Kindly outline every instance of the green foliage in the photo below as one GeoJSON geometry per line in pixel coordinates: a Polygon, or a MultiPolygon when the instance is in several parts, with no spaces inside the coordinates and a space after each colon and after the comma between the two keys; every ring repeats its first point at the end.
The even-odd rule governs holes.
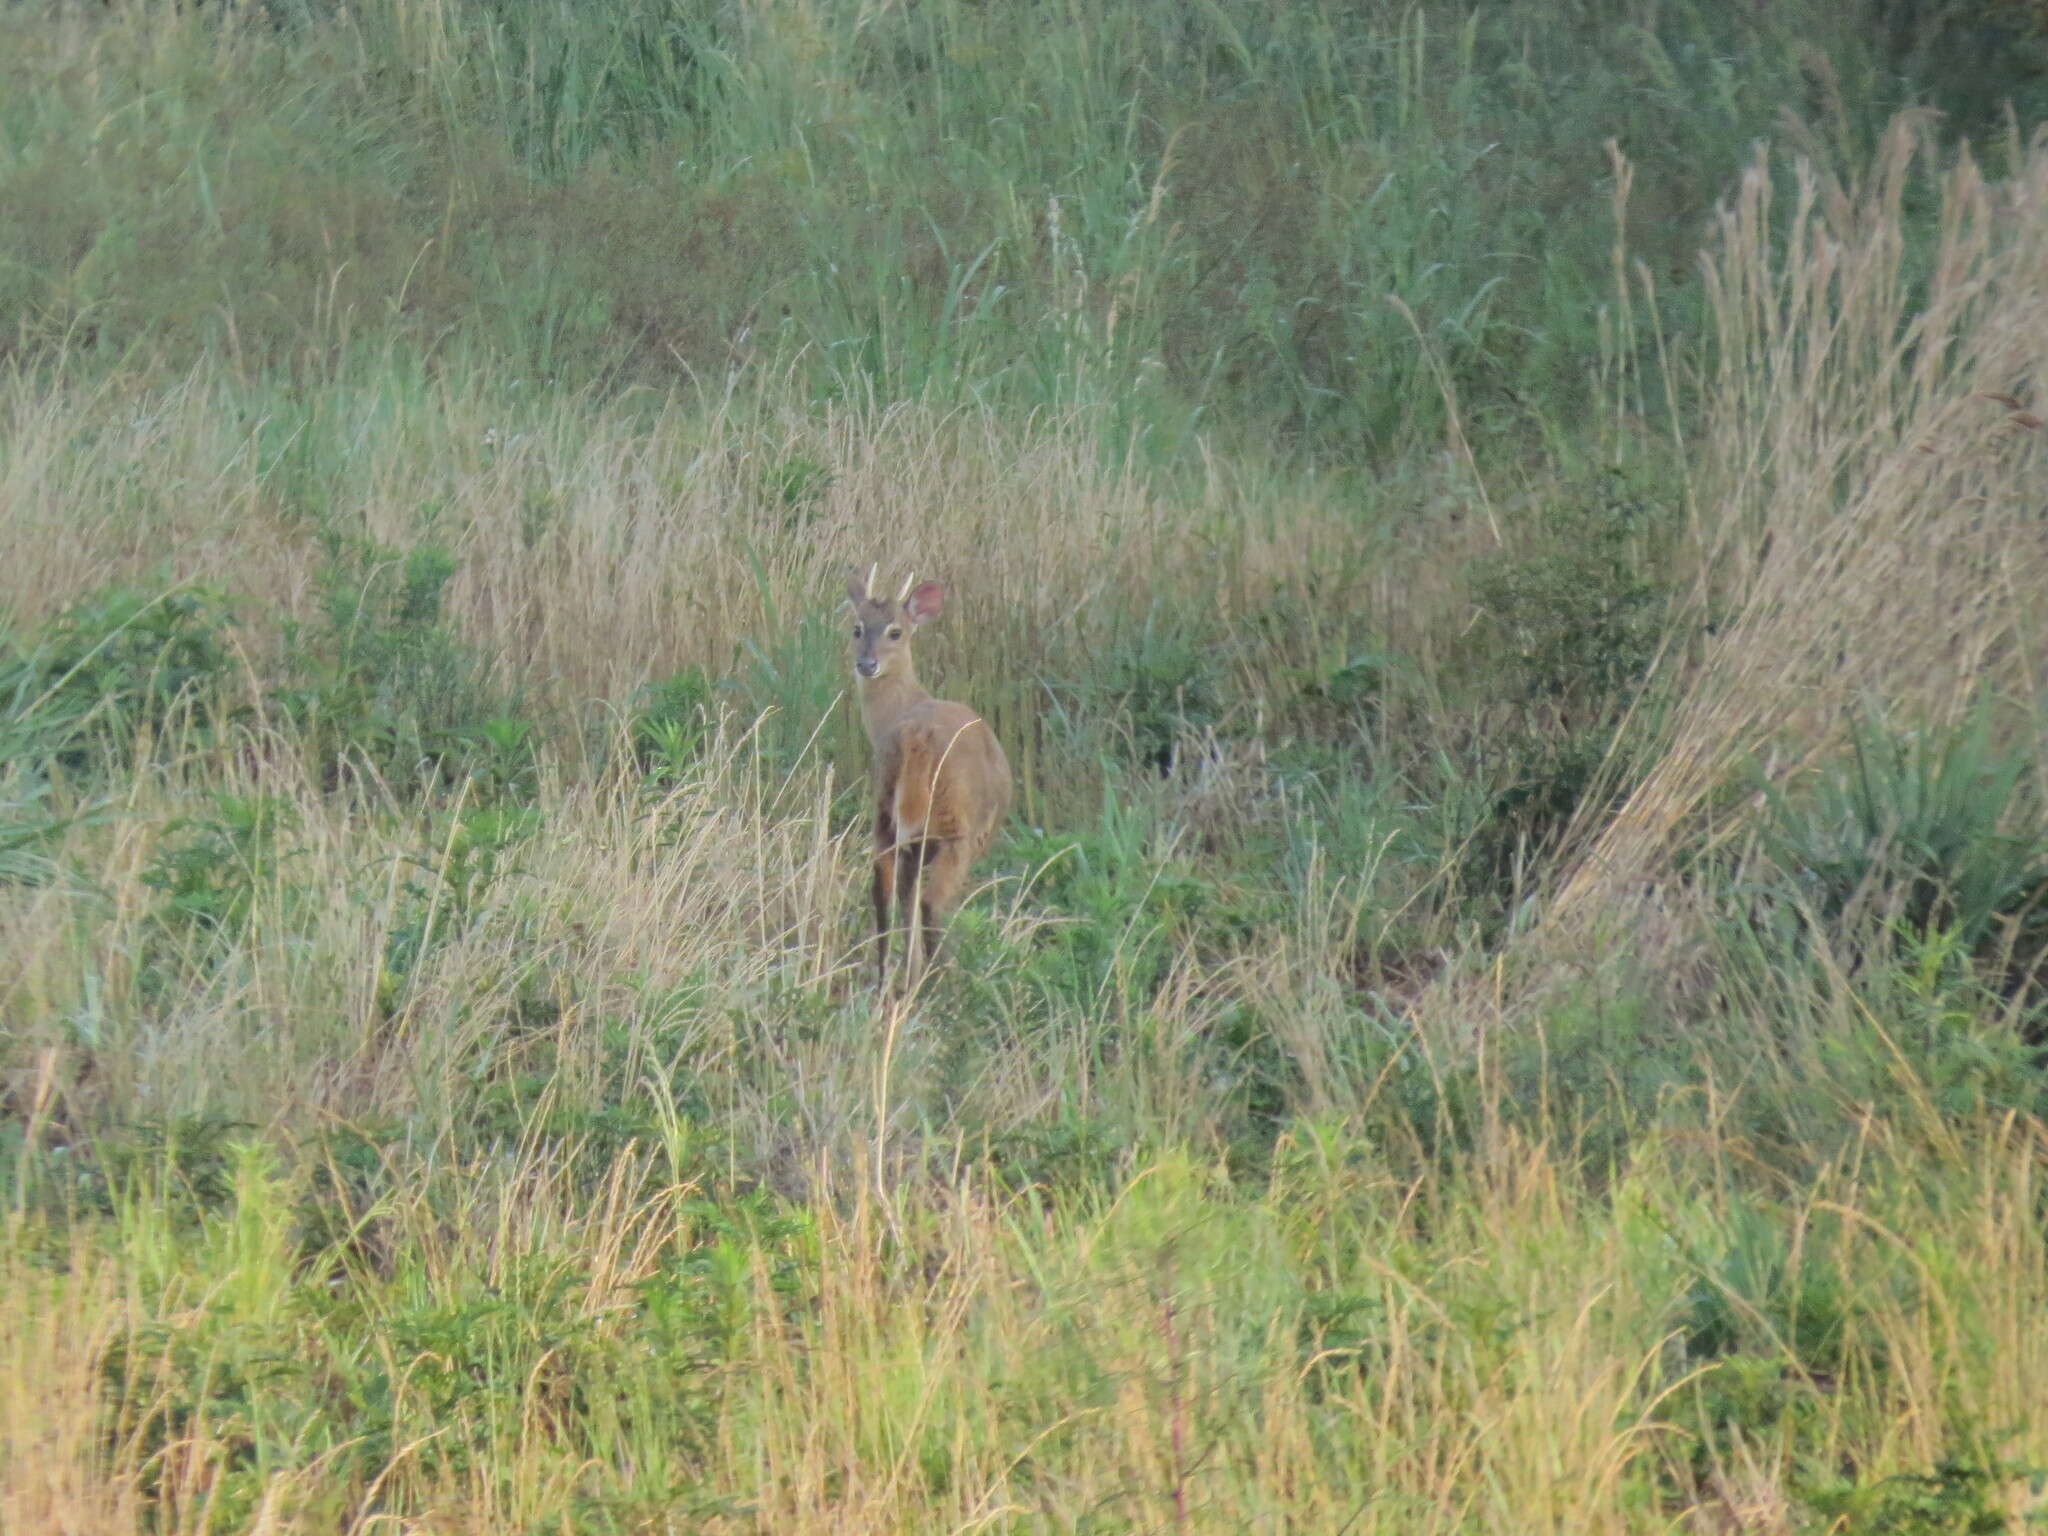
{"type": "Polygon", "coordinates": [[[1746,1353],[1767,1355],[1777,1363],[1811,1374],[1832,1376],[1845,1369],[1845,1320],[1854,1306],[1831,1259],[1833,1224],[1823,1216],[1820,1232],[1800,1233],[1760,1211],[1737,1212],[1726,1229],[1705,1234],[1672,1232],[1694,1269],[1694,1279],[1683,1301],[1686,1352],[1695,1360],[1723,1360],[1746,1353]]]}
{"type": "Polygon", "coordinates": [[[1090,1012],[1117,1004],[1141,1006],[1158,986],[1188,930],[1215,895],[1213,887],[1178,861],[1160,857],[1153,844],[1155,826],[1142,805],[1125,805],[1112,794],[1106,798],[1097,826],[1079,838],[1030,833],[1013,839],[1010,852],[1029,866],[1033,904],[1053,919],[1030,954],[1024,975],[1029,986],[1049,998],[1081,1003],[1090,1012]]]}
{"type": "Polygon", "coordinates": [[[1292,714],[1326,735],[1351,736],[1371,723],[1384,709],[1393,683],[1403,673],[1402,659],[1379,648],[1346,649],[1299,675],[1297,695],[1290,701],[1292,714]]]}
{"type": "Polygon", "coordinates": [[[1867,1347],[1852,1353],[1849,1330],[1863,1310],[1839,1266],[1840,1225],[1825,1213],[1796,1225],[1787,1213],[1746,1205],[1729,1211],[1723,1223],[1705,1231],[1664,1221],[1667,1238],[1681,1256],[1690,1281],[1679,1302],[1679,1320],[1686,1359],[1694,1367],[1670,1403],[1671,1419],[1690,1433],[1686,1442],[1696,1475],[1704,1474],[1731,1436],[1747,1440],[1776,1433],[1799,1443],[1814,1433],[1822,1417],[1822,1398],[1845,1372],[1882,1369],[1867,1347]]]}
{"type": "Polygon", "coordinates": [[[1849,753],[1797,793],[1770,789],[1772,814],[1764,851],[1789,885],[1785,898],[1835,932],[1862,941],[1873,923],[1911,940],[1946,932],[1967,953],[2002,947],[2007,959],[2030,965],[2048,941],[2048,826],[2043,823],[2027,757],[2000,744],[1989,704],[1981,704],[1954,729],[1893,730],[1869,716],[1852,726],[1849,753]]]}
{"type": "Polygon", "coordinates": [[[666,1254],[660,1268],[636,1285],[643,1329],[661,1343],[669,1357],[710,1366],[730,1357],[740,1346],[756,1300],[753,1266],[757,1257],[764,1258],[768,1300],[790,1316],[799,1308],[811,1282],[808,1272],[814,1233],[808,1220],[762,1192],[727,1199],[693,1198],[685,1209],[696,1239],[689,1247],[666,1254]]]}
{"type": "MultiPolygon", "coordinates": [[[[2037,1501],[2048,1478],[2041,1469],[1973,1450],[1947,1456],[1927,1472],[1900,1473],[1866,1480],[1839,1478],[1820,1480],[1803,1492],[1803,1500],[1830,1529],[1845,1536],[2004,1536],[2018,1528],[2005,1495],[2010,1484],[2025,1480],[2037,1501]]],[[[2048,1524],[2048,1514],[2036,1508],[2019,1517],[2017,1524],[2033,1527],[2048,1524]]]]}
{"type": "Polygon", "coordinates": [[[159,755],[186,732],[210,732],[233,716],[226,697],[236,662],[229,635],[232,614],[219,595],[202,589],[180,589],[152,596],[125,590],[104,592],[76,602],[26,641],[0,635],[0,884],[48,884],[62,875],[47,850],[67,832],[112,813],[105,797],[80,801],[68,782],[100,780],[142,748],[159,755]]]}
{"type": "Polygon", "coordinates": [[[162,1204],[184,1216],[219,1208],[233,1199],[235,1148],[253,1128],[244,1122],[210,1113],[157,1120],[139,1120],[113,1127],[92,1145],[102,1186],[98,1196],[118,1207],[136,1202],[162,1204]]]}
{"type": "Polygon", "coordinates": [[[1479,561],[1472,580],[1478,620],[1462,643],[1462,662],[1480,699],[1507,714],[1507,723],[1486,727],[1478,756],[1489,784],[1444,801],[1462,806],[1450,823],[1465,881],[1477,890],[1517,890],[1552,852],[1591,794],[1617,801],[1627,780],[1629,741],[1617,739],[1616,728],[1642,691],[1663,636],[1671,595],[1660,571],[1668,555],[1674,519],[1649,493],[1617,470],[1580,496],[1567,494],[1538,508],[1518,544],[1479,561]]]}
{"type": "Polygon", "coordinates": [[[732,673],[723,684],[740,720],[751,725],[763,765],[776,776],[789,776],[820,749],[845,748],[857,729],[858,705],[846,680],[843,634],[835,620],[809,613],[785,622],[770,607],[763,638],[745,637],[737,646],[732,673]],[[836,713],[838,732],[832,733],[836,713]]]}
{"type": "Polygon", "coordinates": [[[130,752],[141,742],[159,745],[179,727],[210,726],[237,664],[229,632],[235,622],[223,597],[206,589],[182,588],[154,594],[122,589],[99,593],[71,604],[28,643],[0,640],[0,707],[8,730],[26,735],[8,746],[40,752],[47,764],[76,774],[130,752]]]}
{"type": "MultiPolygon", "coordinates": [[[[704,0],[498,0],[419,17],[385,0],[360,8],[271,0],[268,28],[200,6],[163,19],[121,7],[56,28],[31,4],[0,35],[0,206],[0,346],[37,359],[80,344],[110,359],[142,346],[182,363],[200,352],[317,373],[357,347],[449,351],[568,381],[715,379],[751,365],[797,369],[812,395],[977,400],[1094,411],[1113,450],[1175,455],[1199,426],[1344,455],[1434,437],[1452,397],[1475,432],[1525,425],[1536,399],[1584,408],[1613,280],[1610,192],[1586,157],[1612,136],[1640,165],[1628,239],[1654,272],[1680,271],[1726,177],[1786,109],[1823,121],[1819,143],[1866,144],[1893,107],[1922,95],[1990,121],[1986,70],[2038,98],[2008,22],[1933,15],[1902,29],[1882,0],[1748,12],[1704,4],[1665,5],[1622,26],[1601,6],[1565,5],[1539,26],[1515,11],[1428,4],[1397,13],[1313,1],[1182,6],[1127,0],[1045,27],[1034,12],[945,1],[872,13],[817,7],[745,21],[704,0]]],[[[800,523],[817,481],[794,464],[764,477],[800,523]]]]}
{"type": "Polygon", "coordinates": [[[1131,760],[1160,772],[1168,771],[1182,739],[1218,724],[1223,716],[1221,671],[1215,636],[1197,633],[1155,609],[1149,609],[1137,631],[1112,644],[1098,660],[1094,681],[1081,691],[1092,719],[1114,719],[1127,741],[1131,760]]]}
{"type": "Polygon", "coordinates": [[[1612,778],[1612,736],[1607,730],[1589,729],[1558,736],[1530,736],[1511,744],[1507,782],[1493,794],[1485,819],[1474,833],[1463,858],[1462,866],[1496,888],[1515,889],[1525,874],[1559,848],[1562,837],[1590,794],[1604,790],[1610,801],[1618,804],[1623,792],[1612,778]]]}
{"type": "Polygon", "coordinates": [[[420,249],[406,214],[405,180],[419,153],[390,133],[398,120],[358,72],[336,65],[332,24],[323,40],[261,32],[215,10],[160,16],[115,7],[82,29],[64,25],[60,8],[32,4],[0,19],[0,199],[11,211],[0,245],[0,351],[32,357],[70,347],[114,361],[156,341],[190,354],[212,348],[281,359],[325,347],[346,329],[351,313],[376,313],[400,290],[420,249]]]}
{"type": "Polygon", "coordinates": [[[661,0],[624,9],[570,5],[554,0],[492,0],[469,40],[472,66],[516,157],[546,176],[567,176],[602,155],[629,163],[686,135],[719,105],[727,46],[717,9],[692,0],[661,0]]]}
{"type": "Polygon", "coordinates": [[[329,1128],[306,1139],[301,1156],[307,1173],[292,1216],[294,1253],[305,1273],[322,1263],[331,1270],[355,1271],[389,1262],[390,1250],[388,1204],[398,1185],[393,1171],[406,1154],[406,1127],[388,1120],[329,1128]]]}
{"type": "Polygon", "coordinates": [[[292,681],[276,698],[331,786],[367,773],[401,792],[468,776],[483,794],[516,794],[531,788],[534,743],[532,727],[492,683],[487,669],[441,621],[442,592],[457,565],[445,551],[426,543],[403,555],[376,545],[329,537],[317,582],[320,610],[313,624],[288,628],[286,638],[292,681]]]}
{"type": "Polygon", "coordinates": [[[83,818],[51,813],[40,804],[47,791],[41,786],[25,789],[5,782],[11,775],[0,774],[0,885],[44,885],[59,878],[59,866],[43,851],[65,831],[79,824],[83,818]]]}
{"type": "Polygon", "coordinates": [[[87,818],[55,809],[51,771],[62,753],[73,743],[82,710],[67,714],[49,707],[47,694],[36,686],[36,671],[18,667],[5,679],[6,695],[0,695],[0,884],[42,885],[56,878],[59,867],[42,851],[70,827],[87,818]]]}
{"type": "Polygon", "coordinates": [[[1479,743],[1470,760],[1442,751],[1411,774],[1417,807],[1414,837],[1435,864],[1450,873],[1448,896],[1462,909],[1497,921],[1504,902],[1526,898],[1590,796],[1599,795],[1605,805],[1619,804],[1629,780],[1628,742],[1616,743],[1611,726],[1568,730],[1504,729],[1479,743]]]}
{"type": "Polygon", "coordinates": [[[248,921],[260,882],[276,869],[278,832],[290,824],[292,808],[272,795],[213,795],[214,815],[204,818],[179,818],[169,823],[143,877],[144,886],[160,894],[162,919],[169,925],[233,935],[248,921]]]}
{"type": "Polygon", "coordinates": [[[1502,551],[1480,563],[1473,588],[1484,628],[1483,659],[1501,696],[1520,705],[1542,701],[1602,717],[1629,701],[1641,685],[1661,637],[1669,597],[1663,583],[1651,575],[1671,527],[1671,517],[1617,472],[1611,472],[1592,495],[1548,502],[1535,517],[1529,549],[1502,551]]]}
{"type": "MultiPolygon", "coordinates": [[[[220,1187],[196,1207],[190,1188],[152,1182],[147,1196],[176,1229],[176,1242],[151,1247],[146,1261],[218,1279],[175,1319],[139,1317],[117,1334],[99,1360],[110,1443],[138,1447],[148,1466],[139,1491],[159,1509],[180,1495],[173,1447],[195,1435],[209,1442],[210,1518],[245,1521],[279,1468],[319,1464],[324,1486],[373,1478],[404,1447],[434,1474],[489,1468],[502,1460],[536,1408],[578,1437],[621,1423],[638,1424],[664,1448],[657,1493],[673,1505],[690,1495],[683,1468],[705,1456],[727,1362],[747,1341],[763,1302],[783,1327],[815,1281],[810,1223],[763,1195],[690,1198],[678,1212],[677,1240],[663,1246],[623,1296],[596,1288],[590,1267],[564,1252],[515,1245],[484,1270],[422,1266],[418,1252],[393,1253],[387,1228],[366,1248],[360,1208],[321,1240],[304,1227],[300,1176],[262,1143],[224,1143],[220,1187]]],[[[459,1212],[461,1187],[474,1173],[424,1172],[425,1198],[459,1212]]],[[[369,1153],[379,1168],[395,1148],[369,1153]]]]}
{"type": "Polygon", "coordinates": [[[679,780],[699,757],[710,727],[715,685],[700,668],[689,667],[641,686],[628,719],[628,737],[638,771],[666,780],[679,780]]]}
{"type": "Polygon", "coordinates": [[[763,495],[770,505],[782,509],[784,527],[791,532],[797,532],[813,520],[835,476],[829,465],[803,454],[795,454],[771,467],[763,477],[763,495]]]}
{"type": "Polygon", "coordinates": [[[1119,1186],[1137,1150],[1131,1143],[1128,1129],[1095,1117],[1069,1115],[1050,1122],[1027,1124],[991,1137],[985,1155],[989,1171],[1004,1187],[1018,1191],[1036,1190],[1052,1194],[1113,1190],[1119,1186]]]}
{"type": "Polygon", "coordinates": [[[378,987],[379,1002],[389,1011],[422,961],[435,948],[466,929],[493,888],[509,870],[508,857],[542,826],[541,812],[526,807],[482,805],[466,809],[460,814],[437,818],[446,829],[429,849],[412,860],[417,873],[399,884],[400,904],[388,924],[378,987]]]}
{"type": "MultiPolygon", "coordinates": [[[[538,1372],[550,1373],[543,1383],[551,1395],[577,1393],[586,1381],[603,1379],[611,1350],[582,1299],[588,1276],[569,1257],[512,1255],[490,1279],[469,1276],[430,1300],[392,1316],[385,1325],[396,1358],[413,1362],[402,1382],[366,1372],[355,1386],[357,1418],[375,1451],[386,1452],[413,1414],[423,1423],[456,1425],[469,1431],[440,1438],[432,1448],[430,1466],[463,1471],[489,1450],[488,1426],[494,1417],[515,1412],[538,1372]]],[[[573,1396],[563,1406],[576,1412],[573,1396]]]]}

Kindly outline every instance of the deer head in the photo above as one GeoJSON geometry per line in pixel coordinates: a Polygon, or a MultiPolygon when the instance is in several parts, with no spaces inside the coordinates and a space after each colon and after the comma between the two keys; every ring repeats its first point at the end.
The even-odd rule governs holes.
{"type": "Polygon", "coordinates": [[[910,647],[915,629],[939,615],[945,591],[940,583],[930,580],[918,586],[915,574],[908,576],[894,600],[875,594],[872,587],[878,569],[872,566],[864,579],[856,569],[849,577],[847,588],[851,617],[851,650],[855,674],[865,682],[895,675],[915,676],[910,647]]]}

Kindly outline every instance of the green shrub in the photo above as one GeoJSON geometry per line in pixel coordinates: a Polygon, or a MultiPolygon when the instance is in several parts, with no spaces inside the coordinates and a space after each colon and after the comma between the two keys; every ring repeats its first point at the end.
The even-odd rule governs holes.
{"type": "Polygon", "coordinates": [[[1999,744],[1988,704],[1981,704],[1955,729],[1894,730],[1870,715],[1853,724],[1847,756],[1825,767],[1811,784],[1790,792],[1769,788],[1770,815],[1763,837],[1764,852],[1783,883],[1765,899],[1790,903],[1860,950],[1884,933],[1918,941],[1938,932],[1950,935],[1965,951],[1987,956],[1997,951],[2015,985],[2027,976],[2048,944],[2048,829],[2029,779],[2030,757],[1999,744]]]}
{"type": "Polygon", "coordinates": [[[846,747],[858,730],[858,710],[843,661],[844,637],[835,617],[808,613],[781,623],[771,600],[765,638],[744,637],[736,648],[732,672],[718,686],[734,703],[740,722],[753,731],[761,763],[776,776],[791,776],[808,757],[846,747]]]}
{"type": "Polygon", "coordinates": [[[1142,807],[1122,804],[1113,793],[1107,795],[1096,827],[1075,838],[1031,832],[1015,838],[1010,851],[1030,866],[1033,905],[1053,919],[1040,936],[1024,967],[1031,988],[1090,1014],[1110,1008],[1112,1000],[1142,1006],[1163,979],[1188,928],[1216,893],[1211,885],[1180,862],[1161,857],[1153,844],[1155,827],[1142,807]]]}
{"type": "Polygon", "coordinates": [[[209,817],[183,817],[170,822],[142,877],[144,885],[161,897],[160,919],[171,927],[235,934],[249,918],[260,879],[275,866],[277,833],[290,822],[291,806],[271,796],[222,794],[213,796],[214,814],[209,817]]]}
{"type": "Polygon", "coordinates": [[[628,721],[628,740],[639,772],[668,779],[678,779],[699,756],[709,730],[714,697],[714,683],[701,668],[688,667],[642,686],[637,692],[628,721]]]}
{"type": "Polygon", "coordinates": [[[1478,662],[1491,678],[1491,690],[1515,705],[1547,703],[1580,718],[1604,718],[1635,696],[1657,651],[1670,598],[1662,582],[1650,574],[1670,531],[1671,516],[1615,471],[1591,495],[1553,500],[1537,516],[1528,548],[1499,552],[1482,562],[1473,582],[1480,619],[1478,662]]]}
{"type": "Polygon", "coordinates": [[[379,1003],[389,1012],[422,962],[434,949],[468,927],[487,895],[510,868],[510,856],[541,827],[541,814],[532,808],[498,805],[472,805],[450,824],[444,816],[429,821],[432,840],[426,852],[413,858],[416,873],[399,885],[400,902],[388,924],[378,988],[379,1003]]]}
{"type": "Polygon", "coordinates": [[[830,466],[804,454],[793,454],[770,468],[763,476],[762,492],[769,505],[780,510],[784,527],[791,533],[797,533],[814,519],[835,477],[830,466]]]}
{"type": "Polygon", "coordinates": [[[152,594],[124,588],[101,592],[73,603],[26,643],[0,640],[0,709],[17,748],[39,748],[47,763],[76,774],[101,764],[111,755],[124,757],[140,742],[161,743],[178,728],[213,726],[237,663],[230,636],[235,620],[224,598],[204,588],[183,588],[152,594]]]}
{"type": "MultiPolygon", "coordinates": [[[[1845,1536],[2006,1536],[2017,1527],[2006,1496],[2010,1485],[2025,1481],[2037,1499],[2048,1481],[2048,1472],[1972,1447],[1946,1456],[1930,1470],[1865,1479],[1852,1476],[1817,1479],[1801,1491],[1801,1499],[1829,1531],[1845,1536]]],[[[2037,1508],[2017,1522],[2035,1528],[2048,1523],[2048,1517],[2037,1508]]]]}
{"type": "Polygon", "coordinates": [[[1137,630],[1113,643],[1099,659],[1096,675],[1073,690],[1089,705],[1086,712],[1094,721],[1113,721],[1127,745],[1131,761],[1164,774],[1170,768],[1179,743],[1189,735],[1217,725],[1223,719],[1222,670],[1214,636],[1199,635],[1156,609],[1149,609],[1137,630]]]}
{"type": "Polygon", "coordinates": [[[531,724],[518,718],[515,701],[493,685],[488,668],[441,622],[442,589],[457,567],[451,555],[429,544],[404,554],[367,542],[329,536],[317,580],[318,616],[311,624],[287,626],[286,653],[291,682],[275,696],[331,787],[366,772],[400,790],[469,776],[480,793],[511,792],[530,788],[534,740],[531,724]]]}

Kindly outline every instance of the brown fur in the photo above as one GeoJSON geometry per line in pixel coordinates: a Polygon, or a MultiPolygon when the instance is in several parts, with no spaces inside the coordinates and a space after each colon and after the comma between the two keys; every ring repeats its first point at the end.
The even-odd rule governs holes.
{"type": "Polygon", "coordinates": [[[864,722],[870,739],[877,807],[872,895],[875,913],[878,975],[885,980],[892,911],[900,911],[909,968],[913,978],[936,959],[946,920],[963,899],[970,866],[987,850],[1009,809],[1012,791],[1007,759],[985,720],[965,705],[934,698],[918,680],[911,652],[912,631],[938,614],[944,592],[936,582],[927,582],[898,601],[871,595],[858,571],[849,582],[853,657],[864,722]]]}

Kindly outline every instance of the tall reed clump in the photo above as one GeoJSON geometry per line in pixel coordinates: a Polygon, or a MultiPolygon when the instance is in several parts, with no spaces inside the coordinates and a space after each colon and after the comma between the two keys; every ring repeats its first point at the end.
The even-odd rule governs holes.
{"type": "Polygon", "coordinates": [[[1950,163],[1922,116],[1896,121],[1867,173],[1846,181],[1799,160],[1786,176],[1764,155],[1743,176],[1701,261],[1713,325],[1711,355],[1700,382],[1704,415],[1690,451],[1694,587],[1664,675],[1669,713],[1651,763],[1613,820],[1586,826],[1550,917],[1566,923],[1612,894],[1665,878],[1674,852],[1738,835],[1751,821],[1724,797],[1757,764],[1771,780],[1794,779],[1844,743],[1867,701],[1937,726],[1955,726],[1983,688],[2023,704],[2042,698],[2048,557],[2032,496],[2045,445],[2028,405],[2039,398],[2043,309],[2048,303],[2048,232],[2036,212],[2048,194],[2048,145],[2009,146],[2009,176],[1990,184],[1967,152],[1950,163]]]}

